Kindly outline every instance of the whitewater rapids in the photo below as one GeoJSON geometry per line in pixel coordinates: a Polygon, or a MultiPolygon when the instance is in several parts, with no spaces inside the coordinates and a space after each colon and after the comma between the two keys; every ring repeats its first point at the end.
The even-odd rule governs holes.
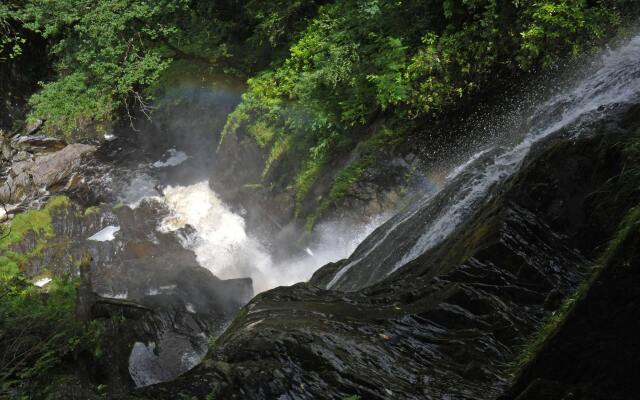
{"type": "Polygon", "coordinates": [[[278,286],[289,285],[308,280],[319,267],[346,257],[352,253],[361,241],[383,222],[384,216],[375,218],[367,224],[355,227],[337,222],[327,222],[316,227],[318,238],[310,248],[302,249],[301,254],[283,261],[275,262],[268,249],[255,238],[248,234],[244,218],[240,215],[233,212],[211,189],[207,180],[188,186],[170,186],[164,189],[164,196],[155,198],[165,204],[171,213],[160,223],[159,230],[163,232],[175,231],[188,225],[195,230],[195,234],[184,240],[183,245],[194,251],[200,264],[221,279],[250,277],[253,281],[255,294],[278,286]]]}

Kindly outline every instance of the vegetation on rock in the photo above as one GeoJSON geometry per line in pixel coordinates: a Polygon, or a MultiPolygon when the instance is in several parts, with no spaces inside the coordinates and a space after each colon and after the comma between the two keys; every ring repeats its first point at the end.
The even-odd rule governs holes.
{"type": "MultiPolygon", "coordinates": [[[[55,196],[49,200],[46,206],[40,210],[32,210],[18,215],[12,220],[10,224],[0,227],[0,279],[10,279],[20,272],[20,265],[30,255],[17,252],[12,247],[24,239],[27,233],[31,232],[44,239],[53,235],[51,212],[63,205],[68,204],[69,200],[66,196],[55,196]]],[[[32,253],[38,252],[41,246],[36,246],[32,253]]]]}
{"type": "Polygon", "coordinates": [[[0,277],[0,397],[14,398],[9,393],[20,393],[29,398],[45,398],[52,376],[62,373],[60,367],[66,359],[81,351],[86,351],[97,356],[101,351],[97,340],[103,327],[99,321],[86,324],[76,319],[75,314],[77,281],[69,279],[55,279],[44,288],[39,288],[30,283],[23,275],[18,274],[11,278],[0,277]]]}
{"type": "Polygon", "coordinates": [[[28,232],[33,232],[43,240],[52,235],[51,212],[69,201],[66,197],[56,197],[51,200],[43,210],[32,211],[16,216],[0,241],[0,398],[48,398],[52,377],[66,374],[65,364],[82,353],[99,358],[101,354],[100,338],[105,326],[101,321],[84,322],[76,317],[77,288],[80,281],[67,276],[50,278],[43,274],[48,280],[41,288],[33,284],[31,279],[19,271],[20,263],[42,247],[41,243],[29,254],[13,251],[11,246],[19,243],[28,232]]]}
{"type": "MultiPolygon", "coordinates": [[[[539,328],[523,348],[512,367],[513,380],[516,381],[521,378],[521,374],[529,365],[533,364],[541,351],[546,348],[551,340],[563,327],[567,319],[580,302],[584,303],[587,295],[594,285],[602,275],[618,268],[627,268],[629,265],[621,265],[616,257],[625,242],[629,241],[631,235],[636,234],[640,223],[640,204],[625,211],[624,216],[617,231],[597,260],[595,266],[589,275],[575,292],[565,298],[560,307],[543,321],[539,328]]],[[[633,203],[638,197],[640,182],[640,131],[629,140],[622,142],[624,148],[622,152],[624,169],[615,181],[611,183],[613,193],[616,193],[616,199],[623,204],[633,203]]]]}
{"type": "MultiPolygon", "coordinates": [[[[77,1],[12,0],[0,6],[0,24],[3,30],[1,64],[19,56],[25,41],[24,31],[46,38],[54,70],[29,101],[29,119],[47,118],[46,130],[70,137],[105,132],[117,118],[151,113],[154,94],[176,63],[199,64],[205,70],[247,79],[248,88],[239,107],[230,115],[223,136],[246,131],[266,153],[263,178],[269,187],[268,171],[281,161],[286,163],[290,175],[279,180],[280,184],[292,188],[299,205],[335,158],[351,151],[372,135],[370,125],[380,118],[407,137],[426,119],[438,118],[493,89],[506,86],[513,77],[556,66],[563,58],[577,56],[615,31],[635,2],[628,0],[546,0],[542,1],[456,0],[406,1],[354,0],[336,2],[317,0],[236,2],[232,1],[165,0],[151,3],[110,0],[77,1]]],[[[344,190],[345,182],[356,182],[353,164],[348,171],[335,175],[330,197],[319,202],[315,215],[344,190]]]]}

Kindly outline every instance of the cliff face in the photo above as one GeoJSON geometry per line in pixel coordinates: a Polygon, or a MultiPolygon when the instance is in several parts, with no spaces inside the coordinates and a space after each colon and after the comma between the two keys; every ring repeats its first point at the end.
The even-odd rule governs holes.
{"type": "MultiPolygon", "coordinates": [[[[240,101],[237,95],[191,87],[165,100],[162,117],[144,125],[140,135],[107,135],[99,148],[85,144],[66,144],[40,135],[2,136],[3,178],[0,199],[8,229],[0,234],[0,273],[21,289],[13,297],[37,296],[44,304],[60,281],[66,285],[70,308],[61,322],[92,330],[91,347],[48,349],[22,363],[39,365],[51,353],[59,353],[35,380],[10,368],[0,379],[16,375],[8,397],[90,398],[357,399],[460,399],[631,398],[638,390],[632,371],[638,368],[637,240],[640,175],[640,36],[595,61],[578,83],[539,105],[529,119],[516,114],[513,131],[502,132],[442,179],[442,187],[415,193],[419,199],[402,208],[399,203],[419,164],[413,150],[376,115],[344,147],[336,141],[335,153],[310,163],[294,154],[273,152],[290,143],[255,124],[226,132],[225,118],[240,101]],[[279,274],[279,255],[297,252],[313,254],[289,223],[311,225],[328,214],[349,221],[365,219],[397,204],[401,210],[360,244],[349,258],[321,267],[308,282],[266,291],[253,298],[251,278],[219,279],[227,267],[243,266],[228,276],[252,276],[261,281],[279,274]],[[244,216],[250,227],[262,227],[274,251],[247,246],[244,216]],[[236,228],[239,239],[217,248],[223,234],[236,228]],[[229,260],[202,256],[201,249],[234,254],[229,260]],[[50,197],[53,192],[67,195],[51,198],[43,209],[17,213],[50,197]],[[207,179],[220,196],[239,210],[235,215],[203,181],[207,179]],[[203,189],[176,194],[174,185],[186,185],[203,189]],[[212,158],[216,131],[224,136],[212,158]],[[231,216],[229,224],[200,224],[231,216]],[[186,204],[194,218],[179,211],[186,204]],[[268,266],[249,263],[269,259],[268,266]],[[95,205],[86,209],[75,202],[95,205]]],[[[12,351],[12,341],[0,340],[2,354],[12,351]]]]}
{"type": "Polygon", "coordinates": [[[610,257],[602,267],[601,272],[592,280],[584,294],[576,303],[557,330],[547,338],[542,349],[520,375],[513,385],[501,399],[531,400],[576,398],[588,400],[621,399],[633,399],[638,393],[637,371],[640,367],[640,347],[638,341],[640,330],[640,308],[637,303],[640,293],[640,258],[637,207],[625,230],[621,233],[610,257]]]}
{"type": "MultiPolygon", "coordinates": [[[[336,152],[331,162],[323,166],[320,174],[302,198],[298,198],[292,184],[295,180],[299,161],[289,155],[271,160],[270,149],[261,147],[254,137],[243,129],[224,135],[215,153],[210,180],[212,189],[226,202],[246,210],[249,226],[267,227],[272,226],[275,231],[289,224],[310,228],[321,219],[345,218],[358,224],[384,212],[392,211],[411,189],[418,185],[417,170],[421,165],[410,142],[384,143],[374,148],[363,139],[364,144],[347,150],[336,152]],[[336,182],[346,183],[337,195],[336,182]],[[352,169],[354,176],[348,176],[352,169]]],[[[375,137],[383,129],[381,121],[355,134],[369,138],[375,137]]]]}
{"type": "MultiPolygon", "coordinates": [[[[579,137],[566,134],[536,144],[520,171],[494,192],[493,197],[445,240],[391,274],[348,292],[322,289],[346,261],[323,267],[311,281],[262,293],[249,303],[222,337],[218,339],[204,363],[172,383],[140,393],[144,398],[173,398],[179,396],[256,399],[273,398],[326,399],[344,398],[356,394],[366,399],[495,398],[508,386],[509,368],[529,336],[588,275],[627,211],[638,203],[637,189],[620,178],[632,162],[627,151],[640,133],[639,108],[615,105],[610,116],[581,127],[579,137]]],[[[558,372],[573,358],[560,356],[561,364],[550,370],[545,368],[555,361],[555,349],[579,331],[583,339],[561,352],[567,355],[614,332],[613,328],[581,329],[591,322],[603,323],[607,298],[626,277],[634,277],[632,269],[599,278],[610,281],[594,290],[592,300],[602,308],[601,318],[585,313],[575,321],[568,320],[566,331],[516,385],[516,394],[532,380],[554,376],[569,387],[597,378],[601,368],[588,369],[598,361],[586,362],[584,375],[558,372]]],[[[614,295],[614,301],[631,310],[612,322],[619,328],[634,315],[631,291],[614,295]]],[[[627,374],[608,374],[607,385],[624,385],[627,394],[633,385],[627,374]]],[[[391,252],[400,232],[392,231],[380,244],[391,252]]],[[[595,349],[600,357],[615,343],[609,339],[595,349]]],[[[621,355],[621,366],[628,366],[632,359],[621,355]]],[[[628,254],[635,264],[634,251],[628,254]]],[[[637,323],[628,327],[634,333],[637,323]]],[[[417,212],[414,218],[425,218],[417,212]]]]}

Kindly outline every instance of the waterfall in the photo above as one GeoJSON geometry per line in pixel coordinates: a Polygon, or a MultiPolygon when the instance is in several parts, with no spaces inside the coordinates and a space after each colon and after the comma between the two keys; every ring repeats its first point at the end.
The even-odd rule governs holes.
{"type": "Polygon", "coordinates": [[[491,145],[479,150],[450,173],[444,186],[439,193],[424,198],[412,207],[390,219],[359,246],[342,268],[336,272],[326,287],[339,290],[354,290],[373,284],[406,265],[443,241],[490,199],[497,188],[516,172],[533,146],[547,138],[561,136],[571,139],[590,123],[602,119],[618,106],[637,103],[640,96],[640,35],[615,50],[605,52],[584,79],[568,88],[564,93],[553,97],[539,106],[533,114],[523,130],[512,134],[513,140],[511,145],[491,145]]]}
{"type": "Polygon", "coordinates": [[[364,238],[374,230],[382,221],[383,216],[373,220],[367,224],[355,227],[332,222],[324,223],[317,227],[318,239],[300,255],[281,260],[275,261],[267,247],[254,237],[247,233],[244,218],[234,212],[218,198],[207,182],[203,181],[193,185],[166,187],[163,198],[157,198],[165,203],[171,214],[162,221],[159,230],[166,232],[175,231],[187,225],[191,226],[196,232],[182,244],[195,252],[200,265],[208,269],[219,278],[224,279],[251,277],[253,281],[254,291],[258,293],[282,285],[289,285],[308,280],[315,271],[321,266],[348,256],[364,238]]]}

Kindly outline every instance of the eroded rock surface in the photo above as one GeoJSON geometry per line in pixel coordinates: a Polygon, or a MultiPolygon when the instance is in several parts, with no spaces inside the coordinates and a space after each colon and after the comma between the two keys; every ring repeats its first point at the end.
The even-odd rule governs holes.
{"type": "MultiPolygon", "coordinates": [[[[377,283],[350,292],[325,290],[326,280],[344,265],[345,261],[323,267],[311,282],[276,289],[256,296],[218,341],[202,364],[172,383],[151,387],[137,394],[145,398],[207,397],[231,399],[337,399],[357,394],[366,399],[488,399],[498,397],[508,382],[508,370],[525,339],[534,332],[541,320],[559,305],[559,300],[575,290],[631,205],[629,198],[610,195],[620,189],[615,179],[624,168],[621,144],[638,133],[637,109],[630,109],[619,119],[587,127],[582,138],[550,140],[539,146],[523,168],[470,219],[445,240],[377,283]]],[[[393,251],[394,237],[388,237],[382,245],[393,251]]]]}
{"type": "Polygon", "coordinates": [[[36,195],[40,189],[52,192],[60,191],[76,183],[73,177],[81,165],[84,158],[95,152],[96,146],[81,144],[71,144],[58,151],[30,156],[23,160],[13,162],[10,167],[6,179],[0,188],[0,201],[11,204],[20,202],[31,196],[36,195]]]}
{"type": "Polygon", "coordinates": [[[110,350],[95,364],[97,384],[108,384],[113,395],[125,393],[135,386],[143,386],[172,379],[194,367],[207,352],[209,338],[217,335],[253,294],[251,279],[220,280],[198,264],[193,253],[180,244],[189,235],[188,228],[176,233],[163,233],[156,230],[158,222],[166,213],[159,203],[144,201],[138,208],[101,206],[84,211],[71,203],[51,210],[53,235],[43,236],[32,231],[12,249],[29,257],[23,265],[27,274],[34,277],[77,276],[82,280],[78,303],[78,316],[84,320],[125,318],[103,336],[104,346],[110,350]],[[109,227],[118,227],[105,234],[99,234],[109,227]]]}

